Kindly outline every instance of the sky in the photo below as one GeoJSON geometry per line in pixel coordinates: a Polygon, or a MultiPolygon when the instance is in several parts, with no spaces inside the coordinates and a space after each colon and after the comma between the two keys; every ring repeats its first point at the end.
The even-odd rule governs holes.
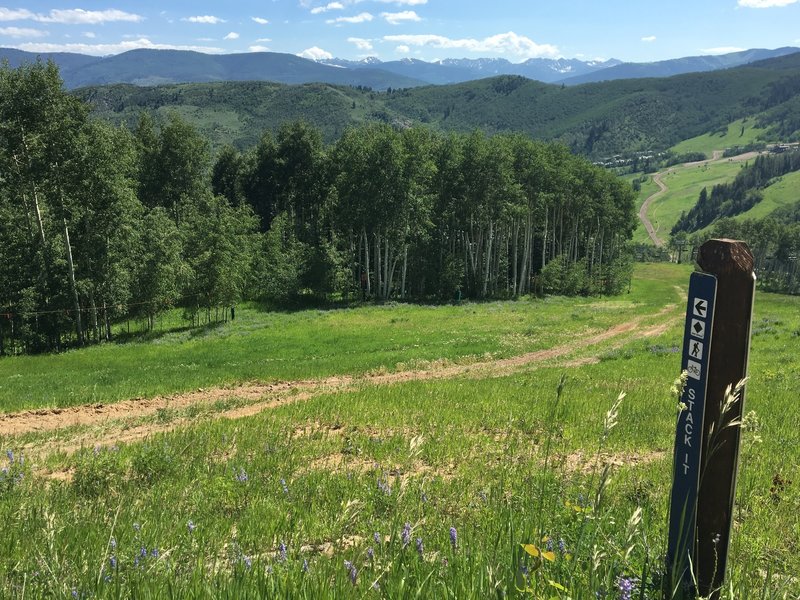
{"type": "Polygon", "coordinates": [[[516,63],[532,58],[618,59],[637,63],[708,54],[720,54],[744,49],[800,46],[800,0],[491,0],[295,0],[158,2],[151,0],[111,0],[107,2],[29,0],[0,7],[0,46],[36,52],[74,52],[103,56],[138,48],[186,49],[209,53],[240,53],[266,51],[294,54],[312,59],[339,58],[357,60],[373,56],[385,61],[411,57],[429,61],[450,58],[502,57],[516,63]]]}

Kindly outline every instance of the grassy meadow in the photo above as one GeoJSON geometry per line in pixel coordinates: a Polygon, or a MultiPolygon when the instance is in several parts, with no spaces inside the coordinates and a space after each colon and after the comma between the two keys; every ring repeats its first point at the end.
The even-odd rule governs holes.
{"type": "Polygon", "coordinates": [[[740,119],[729,124],[726,130],[702,135],[685,140],[669,149],[677,155],[693,152],[700,152],[705,154],[707,158],[711,158],[714,151],[739,146],[744,146],[758,141],[767,134],[767,130],[757,127],[754,119],[740,119]]]}
{"type": "Polygon", "coordinates": [[[705,187],[710,189],[715,185],[732,181],[746,162],[722,161],[685,167],[680,165],[670,168],[662,177],[662,182],[668,187],[668,191],[653,202],[650,206],[649,217],[659,236],[665,240],[669,238],[669,233],[684,211],[688,212],[696,203],[701,190],[705,187]]]}
{"type": "MultiPolygon", "coordinates": [[[[5,411],[116,401],[258,380],[263,382],[356,375],[352,386],[306,394],[241,418],[225,418],[230,404],[162,411],[142,419],[154,432],[136,441],[118,442],[136,423],[123,418],[92,425],[65,424],[57,433],[32,431],[0,437],[0,509],[0,597],[111,598],[660,598],[659,579],[666,542],[666,521],[677,398],[669,389],[678,374],[688,268],[677,264],[638,265],[630,293],[614,298],[561,298],[439,306],[388,305],[273,314],[245,305],[233,322],[195,331],[164,331],[154,337],[49,356],[0,359],[0,407],[5,411]],[[505,359],[572,343],[575,348],[556,357],[431,379],[373,377],[505,359]]],[[[744,435],[728,576],[722,598],[797,598],[800,594],[800,441],[797,385],[800,380],[800,298],[758,293],[756,299],[744,435]]]]}

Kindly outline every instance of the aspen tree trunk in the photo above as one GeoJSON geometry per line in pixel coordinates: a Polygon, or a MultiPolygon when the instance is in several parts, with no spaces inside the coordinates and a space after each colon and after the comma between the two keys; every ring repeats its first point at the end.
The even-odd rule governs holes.
{"type": "Polygon", "coordinates": [[[405,245],[404,249],[403,262],[402,272],[401,289],[401,298],[405,299],[406,295],[406,278],[407,274],[408,254],[408,245],[405,245]]]}
{"type": "Polygon", "coordinates": [[[382,292],[381,269],[381,258],[380,235],[376,231],[375,236],[375,263],[376,281],[375,286],[378,297],[382,299],[382,292]]]}
{"type": "Polygon", "coordinates": [[[367,295],[370,296],[371,294],[371,288],[370,265],[369,244],[365,228],[362,228],[363,239],[364,243],[364,248],[366,269],[367,281],[366,279],[367,287],[367,295]]]}
{"type": "Polygon", "coordinates": [[[513,227],[513,234],[511,247],[512,257],[512,292],[515,296],[517,294],[518,276],[518,248],[519,224],[515,219],[513,227]]]}
{"type": "Polygon", "coordinates": [[[74,269],[74,265],[72,252],[70,242],[68,227],[66,217],[63,218],[63,229],[67,254],[69,277],[71,287],[73,296],[74,308],[76,315],[76,327],[79,345],[84,345],[84,340],[78,292],[77,290],[74,269]]]}
{"type": "Polygon", "coordinates": [[[487,297],[488,284],[490,276],[490,270],[494,231],[494,223],[490,219],[489,224],[487,247],[485,264],[483,278],[482,297],[487,297]]]}

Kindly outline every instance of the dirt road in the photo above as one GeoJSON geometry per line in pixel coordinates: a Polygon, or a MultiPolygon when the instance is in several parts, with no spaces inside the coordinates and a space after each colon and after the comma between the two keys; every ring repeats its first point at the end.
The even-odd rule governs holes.
{"type": "Polygon", "coordinates": [[[643,324],[645,317],[637,317],[604,331],[594,331],[562,345],[513,357],[462,364],[434,364],[422,369],[354,376],[346,375],[322,379],[267,384],[248,383],[226,388],[201,389],[191,392],[147,399],[134,399],[106,405],[98,404],[59,409],[30,410],[0,415],[0,437],[15,437],[28,434],[46,433],[48,439],[28,443],[22,449],[36,456],[45,456],[55,452],[71,453],[83,447],[102,446],[135,441],[191,423],[195,418],[181,415],[181,410],[192,407],[212,409],[218,401],[236,399],[237,406],[208,414],[202,417],[236,419],[251,416],[282,405],[305,400],[324,393],[356,390],[363,386],[392,384],[405,381],[442,379],[460,377],[494,377],[507,375],[541,365],[571,367],[598,362],[598,355],[589,354],[558,362],[579,350],[593,347],[613,339],[612,347],[620,347],[634,340],[658,336],[682,318],[673,303],[659,311],[656,324],[643,324]],[[178,416],[163,423],[147,420],[165,409],[178,416]]]}
{"type": "MultiPolygon", "coordinates": [[[[672,167],[664,171],[657,173],[653,176],[653,181],[660,189],[648,197],[641,206],[638,216],[654,245],[658,248],[664,247],[664,241],[657,234],[659,227],[654,227],[648,216],[648,212],[650,207],[653,202],[662,196],[668,191],[668,187],[662,182],[662,177],[675,172],[675,168],[672,167]]],[[[700,161],[685,163],[679,166],[686,167],[701,166],[716,162],[721,162],[725,160],[733,162],[742,162],[754,158],[760,154],[759,152],[749,152],[725,159],[721,150],[716,150],[712,152],[712,158],[700,161]]]]}

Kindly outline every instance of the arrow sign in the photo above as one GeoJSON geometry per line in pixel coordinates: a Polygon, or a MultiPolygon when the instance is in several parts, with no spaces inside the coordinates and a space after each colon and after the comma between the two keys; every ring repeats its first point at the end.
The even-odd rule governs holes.
{"type": "Polygon", "coordinates": [[[679,598],[687,596],[682,593],[683,588],[690,589],[693,583],[689,565],[694,563],[696,552],[696,531],[698,492],[700,477],[702,453],[702,438],[706,390],[708,374],[708,352],[704,352],[704,348],[710,348],[710,336],[714,315],[714,304],[716,296],[717,280],[713,275],[696,272],[691,275],[687,302],[682,367],[687,372],[688,378],[681,398],[684,408],[678,415],[676,431],[674,458],[674,477],[671,495],[669,528],[668,557],[670,589],[680,589],[679,598]]]}
{"type": "Polygon", "coordinates": [[[694,315],[700,317],[705,318],[707,314],[708,305],[708,301],[703,299],[699,298],[695,300],[694,307],[694,315]]]}

